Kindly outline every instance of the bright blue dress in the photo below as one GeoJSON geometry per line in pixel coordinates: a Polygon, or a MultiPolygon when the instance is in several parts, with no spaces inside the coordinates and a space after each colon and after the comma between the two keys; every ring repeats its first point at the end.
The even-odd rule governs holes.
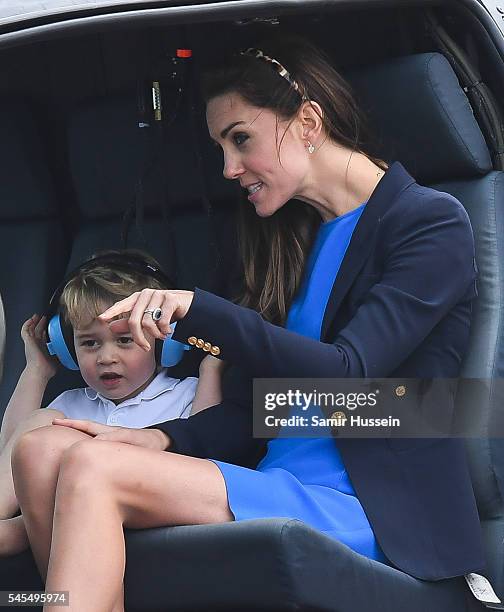
{"type": "MultiPolygon", "coordinates": [[[[267,453],[255,470],[215,460],[225,479],[230,509],[237,521],[246,519],[280,517],[296,518],[346,545],[361,554],[384,563],[388,562],[377,542],[368,520],[350,481],[335,440],[329,434],[323,438],[277,438],[269,441],[267,453]]],[[[355,227],[366,203],[360,207],[321,225],[307,263],[307,267],[301,288],[289,311],[286,327],[293,331],[319,340],[324,313],[332,287],[355,227]]]]}

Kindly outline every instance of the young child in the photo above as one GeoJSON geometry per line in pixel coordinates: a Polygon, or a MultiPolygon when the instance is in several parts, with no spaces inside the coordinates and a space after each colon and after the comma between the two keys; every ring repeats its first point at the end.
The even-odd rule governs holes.
{"type": "Polygon", "coordinates": [[[96,316],[117,301],[143,288],[167,289],[156,277],[141,273],[136,266],[128,267],[128,258],[141,258],[147,266],[159,269],[157,262],[143,253],[136,251],[109,251],[98,254],[95,266],[91,258],[64,286],[59,303],[60,317],[72,326],[76,358],[82,376],[88,387],[65,391],[41,411],[41,404],[47,384],[57,371],[57,360],[47,352],[47,319],[35,314],[22,325],[21,335],[25,345],[26,364],[6,410],[0,433],[0,555],[12,555],[28,547],[22,516],[14,516],[18,509],[13,483],[10,461],[11,451],[21,434],[39,427],[51,425],[55,416],[90,420],[108,425],[140,428],[175,418],[185,418],[221,401],[221,370],[225,364],[209,354],[200,364],[199,378],[189,377],[181,380],[169,376],[166,369],[157,364],[154,338],[150,337],[151,350],[147,353],[133,341],[129,331],[116,331],[119,327],[102,322],[96,316]],[[115,265],[101,256],[111,255],[121,264],[115,265]]]}

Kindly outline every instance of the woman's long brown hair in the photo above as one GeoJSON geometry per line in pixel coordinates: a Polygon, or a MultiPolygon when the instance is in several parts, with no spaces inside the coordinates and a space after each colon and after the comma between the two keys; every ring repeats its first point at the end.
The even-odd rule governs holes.
{"type": "MultiPolygon", "coordinates": [[[[215,97],[229,93],[236,93],[252,106],[274,110],[279,120],[294,119],[304,98],[318,103],[323,111],[322,121],[325,132],[329,139],[355,152],[363,154],[384,170],[388,167],[385,162],[369,155],[362,150],[365,121],[355,101],[351,88],[333,67],[324,54],[305,39],[291,36],[257,44],[264,53],[280,62],[300,87],[299,93],[266,61],[237,53],[221,61],[218,67],[206,71],[203,81],[203,94],[206,102],[215,97]]],[[[244,271],[244,288],[237,300],[239,304],[255,309],[268,321],[281,325],[285,324],[289,308],[301,284],[306,261],[321,221],[319,214],[312,206],[298,201],[288,202],[270,217],[260,218],[245,197],[239,209],[239,245],[244,271]]],[[[279,157],[282,142],[280,138],[278,145],[279,157]]]]}

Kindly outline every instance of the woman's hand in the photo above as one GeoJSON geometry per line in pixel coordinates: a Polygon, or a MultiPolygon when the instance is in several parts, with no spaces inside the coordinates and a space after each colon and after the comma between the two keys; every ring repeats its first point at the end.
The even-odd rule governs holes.
{"type": "Polygon", "coordinates": [[[105,425],[92,421],[87,420],[65,419],[56,418],[51,422],[55,425],[69,427],[88,434],[92,436],[97,440],[101,440],[125,443],[150,449],[164,451],[170,446],[171,442],[169,436],[160,430],[156,429],[138,429],[105,425]]]}
{"type": "Polygon", "coordinates": [[[176,290],[166,290],[144,289],[116,303],[98,317],[102,320],[107,321],[115,332],[125,331],[124,327],[126,321],[135,342],[147,351],[151,348],[145,336],[145,330],[156,338],[164,340],[172,331],[169,323],[182,319],[187,313],[192,302],[194,294],[192,291],[176,290]],[[151,315],[145,314],[146,310],[153,310],[161,308],[162,315],[158,321],[154,321],[151,315]]]}
{"type": "Polygon", "coordinates": [[[53,377],[57,371],[57,362],[56,358],[49,355],[46,344],[48,340],[47,333],[47,317],[35,314],[23,324],[21,330],[21,336],[25,344],[26,369],[47,381],[53,377]]]}

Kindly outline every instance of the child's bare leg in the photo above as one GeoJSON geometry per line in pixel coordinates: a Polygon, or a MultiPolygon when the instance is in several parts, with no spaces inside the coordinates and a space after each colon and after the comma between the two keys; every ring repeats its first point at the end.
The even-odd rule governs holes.
{"type": "Polygon", "coordinates": [[[52,523],[56,487],[63,452],[77,442],[91,439],[88,434],[60,426],[41,427],[26,433],[20,437],[12,452],[12,470],[16,495],[23,513],[27,533],[35,560],[41,576],[45,582],[52,537],[52,523]]]}
{"type": "MultiPolygon", "coordinates": [[[[116,612],[117,596],[122,584],[125,564],[125,547],[123,527],[141,529],[168,525],[221,523],[233,520],[228,504],[224,480],[218,467],[210,461],[147,449],[129,444],[91,440],[73,445],[63,456],[57,487],[51,553],[46,586],[47,590],[69,590],[72,611],[116,612]]],[[[56,607],[47,605],[44,612],[57,612],[56,607]]]]}
{"type": "Polygon", "coordinates": [[[111,612],[124,612],[125,608],[124,607],[124,582],[121,587],[119,595],[117,598],[113,608],[112,608],[111,612]]]}
{"type": "Polygon", "coordinates": [[[7,519],[2,519],[0,522],[0,556],[10,556],[21,553],[29,547],[29,543],[22,515],[7,519]]]}
{"type": "MultiPolygon", "coordinates": [[[[40,409],[35,411],[27,418],[20,422],[15,430],[0,452],[0,519],[6,519],[10,518],[15,514],[19,507],[15,494],[12,475],[11,460],[12,449],[21,435],[24,433],[40,427],[51,425],[53,419],[56,417],[60,418],[65,416],[60,411],[49,409],[40,409]]],[[[0,526],[0,543],[2,538],[0,526]]]]}

